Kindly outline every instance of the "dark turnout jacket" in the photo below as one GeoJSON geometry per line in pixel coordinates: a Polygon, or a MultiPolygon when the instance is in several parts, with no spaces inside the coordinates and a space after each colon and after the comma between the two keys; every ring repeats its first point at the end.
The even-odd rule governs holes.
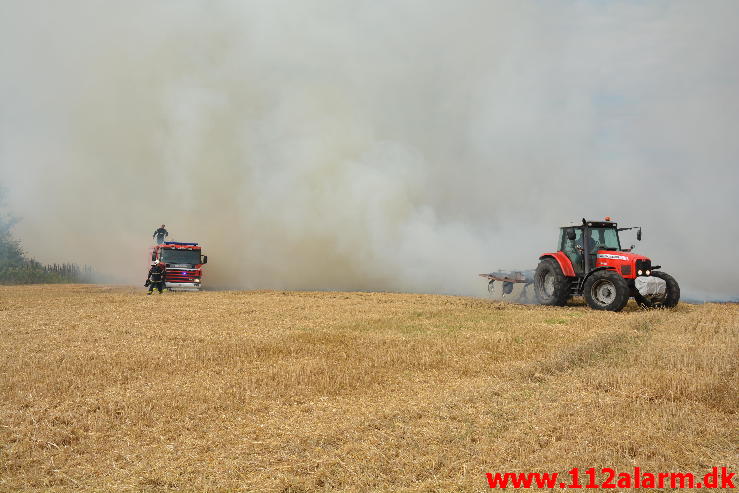
{"type": "Polygon", "coordinates": [[[148,280],[153,283],[163,282],[165,277],[165,268],[162,264],[158,264],[151,267],[148,274],[148,280]]]}
{"type": "Polygon", "coordinates": [[[161,227],[154,231],[153,237],[159,237],[163,238],[167,236],[168,236],[168,231],[165,229],[161,227]]]}

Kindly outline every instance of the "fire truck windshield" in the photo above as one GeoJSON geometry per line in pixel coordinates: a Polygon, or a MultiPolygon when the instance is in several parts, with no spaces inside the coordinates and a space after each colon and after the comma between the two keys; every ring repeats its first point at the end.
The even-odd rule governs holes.
{"type": "Polygon", "coordinates": [[[192,265],[201,263],[200,250],[170,249],[161,249],[161,260],[168,264],[190,264],[192,265]]]}

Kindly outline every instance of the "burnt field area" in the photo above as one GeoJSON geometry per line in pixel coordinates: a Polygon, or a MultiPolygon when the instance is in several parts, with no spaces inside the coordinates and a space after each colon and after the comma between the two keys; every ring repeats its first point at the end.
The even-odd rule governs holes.
{"type": "Polygon", "coordinates": [[[560,472],[587,467],[704,473],[714,466],[737,469],[739,434],[739,306],[727,304],[681,305],[672,310],[643,311],[631,302],[622,313],[598,312],[581,305],[561,308],[517,305],[480,299],[430,295],[373,293],[234,291],[144,295],[141,289],[83,285],[0,287],[0,490],[7,491],[456,491],[487,491],[486,472],[560,472]]]}

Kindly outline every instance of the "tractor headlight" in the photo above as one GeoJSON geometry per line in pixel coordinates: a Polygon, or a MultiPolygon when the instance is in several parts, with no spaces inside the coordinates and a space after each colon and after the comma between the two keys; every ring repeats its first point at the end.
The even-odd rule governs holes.
{"type": "Polygon", "coordinates": [[[637,275],[640,276],[644,273],[643,272],[641,269],[637,271],[637,275]]]}
{"type": "Polygon", "coordinates": [[[645,275],[650,276],[652,268],[650,259],[637,259],[635,263],[635,267],[637,270],[639,276],[645,275]]]}
{"type": "Polygon", "coordinates": [[[198,283],[201,281],[199,280],[201,279],[198,278],[194,279],[195,284],[196,283],[198,283]]]}

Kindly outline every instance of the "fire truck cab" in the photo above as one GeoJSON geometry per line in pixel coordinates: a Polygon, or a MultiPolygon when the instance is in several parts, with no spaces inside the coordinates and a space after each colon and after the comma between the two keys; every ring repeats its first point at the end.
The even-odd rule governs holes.
{"type": "Polygon", "coordinates": [[[202,284],[202,266],[207,263],[207,256],[202,255],[202,248],[197,243],[179,242],[169,241],[152,247],[151,256],[151,261],[159,261],[166,266],[165,277],[165,287],[173,291],[200,291],[202,284]]]}

